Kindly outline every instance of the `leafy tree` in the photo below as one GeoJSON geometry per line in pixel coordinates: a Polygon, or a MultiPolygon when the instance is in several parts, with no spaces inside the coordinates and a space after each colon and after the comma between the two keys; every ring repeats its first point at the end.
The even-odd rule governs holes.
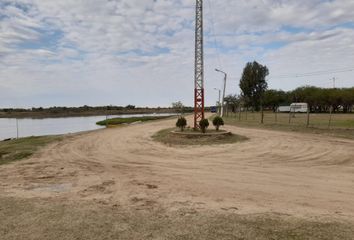
{"type": "Polygon", "coordinates": [[[253,106],[255,110],[259,110],[260,107],[262,111],[262,116],[261,121],[263,124],[263,105],[262,101],[263,99],[264,93],[268,87],[268,85],[265,78],[269,75],[269,71],[267,67],[260,64],[257,61],[247,63],[244,69],[239,85],[242,91],[242,94],[248,102],[249,104],[253,106]]]}
{"type": "Polygon", "coordinates": [[[269,75],[269,71],[267,67],[259,64],[259,63],[255,61],[253,62],[249,62],[246,66],[243,71],[242,77],[239,85],[242,91],[242,95],[252,104],[254,108],[258,110],[263,96],[266,89],[267,89],[268,85],[265,78],[269,75]]]}
{"type": "Polygon", "coordinates": [[[180,113],[183,113],[183,110],[184,106],[182,102],[180,101],[172,103],[172,108],[176,110],[176,111],[180,111],[180,113]]]}
{"type": "Polygon", "coordinates": [[[237,108],[241,105],[242,101],[242,100],[241,96],[234,94],[236,95],[231,95],[231,94],[227,96],[224,98],[224,102],[225,101],[227,106],[231,106],[233,112],[236,112],[237,108]]]}
{"type": "Polygon", "coordinates": [[[205,133],[207,128],[209,127],[209,123],[208,119],[202,119],[199,123],[199,125],[203,133],[205,133]]]}
{"type": "Polygon", "coordinates": [[[124,108],[132,110],[136,108],[136,106],[132,105],[128,105],[124,108]]]}
{"type": "Polygon", "coordinates": [[[287,95],[284,91],[280,90],[266,90],[264,94],[263,105],[270,108],[275,112],[281,104],[287,103],[289,104],[288,100],[287,99],[287,95]]]}
{"type": "Polygon", "coordinates": [[[183,133],[184,129],[187,125],[187,120],[183,117],[179,117],[176,123],[176,127],[180,128],[183,133]]]}
{"type": "Polygon", "coordinates": [[[219,127],[224,125],[224,121],[223,120],[220,116],[216,116],[213,120],[213,124],[215,127],[217,132],[218,130],[219,132],[219,127]]]}

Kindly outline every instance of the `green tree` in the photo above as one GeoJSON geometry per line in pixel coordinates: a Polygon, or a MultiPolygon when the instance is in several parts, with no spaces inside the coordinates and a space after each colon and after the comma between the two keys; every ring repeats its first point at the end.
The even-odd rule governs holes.
{"type": "Polygon", "coordinates": [[[236,95],[229,94],[231,95],[226,96],[224,99],[225,103],[226,101],[227,111],[225,112],[228,112],[230,107],[231,107],[232,112],[236,112],[237,108],[241,105],[242,100],[241,97],[235,94],[236,95]]]}
{"type": "Polygon", "coordinates": [[[172,108],[176,110],[176,111],[181,113],[182,114],[183,114],[183,110],[184,106],[182,102],[180,101],[176,102],[173,102],[172,104],[172,108]]]}
{"type": "Polygon", "coordinates": [[[176,123],[176,127],[180,128],[183,133],[184,129],[187,125],[187,120],[183,117],[179,117],[176,123]]]}
{"type": "Polygon", "coordinates": [[[275,112],[281,104],[287,103],[287,95],[284,91],[280,90],[266,90],[264,94],[263,105],[270,108],[275,112]]]}
{"type": "Polygon", "coordinates": [[[216,116],[213,120],[213,124],[215,127],[217,132],[218,131],[219,131],[220,126],[223,126],[224,125],[224,121],[223,120],[220,116],[216,116]]]}
{"type": "Polygon", "coordinates": [[[268,87],[267,83],[266,78],[269,74],[269,71],[267,67],[262,65],[255,61],[247,63],[243,71],[239,86],[241,87],[242,94],[249,103],[249,104],[253,106],[255,110],[261,109],[262,115],[261,119],[261,123],[263,123],[263,117],[264,119],[263,110],[263,105],[262,101],[263,99],[264,93],[268,87]]]}
{"type": "Polygon", "coordinates": [[[207,128],[209,127],[209,123],[208,119],[202,119],[199,123],[199,125],[203,133],[205,133],[207,128]]]}

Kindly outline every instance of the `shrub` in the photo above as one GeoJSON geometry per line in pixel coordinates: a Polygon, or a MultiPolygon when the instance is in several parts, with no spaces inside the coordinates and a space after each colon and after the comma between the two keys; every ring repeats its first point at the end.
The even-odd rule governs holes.
{"type": "Polygon", "coordinates": [[[202,119],[199,123],[199,125],[203,133],[205,133],[207,128],[208,128],[209,124],[209,123],[208,119],[202,119]]]}
{"type": "Polygon", "coordinates": [[[187,120],[183,117],[179,117],[176,123],[176,127],[180,128],[183,133],[184,129],[187,125],[187,120]]]}
{"type": "Polygon", "coordinates": [[[224,121],[223,120],[220,116],[216,116],[213,120],[213,124],[215,127],[217,132],[218,130],[219,132],[219,127],[224,125],[224,121]]]}

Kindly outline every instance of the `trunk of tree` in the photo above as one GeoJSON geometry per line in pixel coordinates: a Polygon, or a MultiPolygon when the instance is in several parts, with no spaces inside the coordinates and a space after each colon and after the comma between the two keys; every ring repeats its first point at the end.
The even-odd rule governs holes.
{"type": "Polygon", "coordinates": [[[261,105],[261,124],[264,124],[264,116],[263,105],[261,105]]]}

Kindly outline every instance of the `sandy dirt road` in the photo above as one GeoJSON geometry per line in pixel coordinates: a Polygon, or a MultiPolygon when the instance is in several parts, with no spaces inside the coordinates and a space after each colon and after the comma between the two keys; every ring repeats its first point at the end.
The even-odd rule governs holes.
{"type": "Polygon", "coordinates": [[[354,141],[350,140],[329,138],[322,136],[264,130],[247,129],[227,126],[227,130],[249,137],[248,141],[226,145],[178,147],[169,146],[153,141],[151,136],[159,130],[173,126],[175,121],[173,119],[102,130],[71,136],[60,142],[48,146],[30,159],[1,167],[0,178],[1,195],[24,198],[45,198],[75,201],[95,200],[107,204],[146,209],[161,207],[172,210],[187,207],[197,210],[212,210],[242,214],[272,212],[308,218],[346,219],[354,222],[354,141]]]}

